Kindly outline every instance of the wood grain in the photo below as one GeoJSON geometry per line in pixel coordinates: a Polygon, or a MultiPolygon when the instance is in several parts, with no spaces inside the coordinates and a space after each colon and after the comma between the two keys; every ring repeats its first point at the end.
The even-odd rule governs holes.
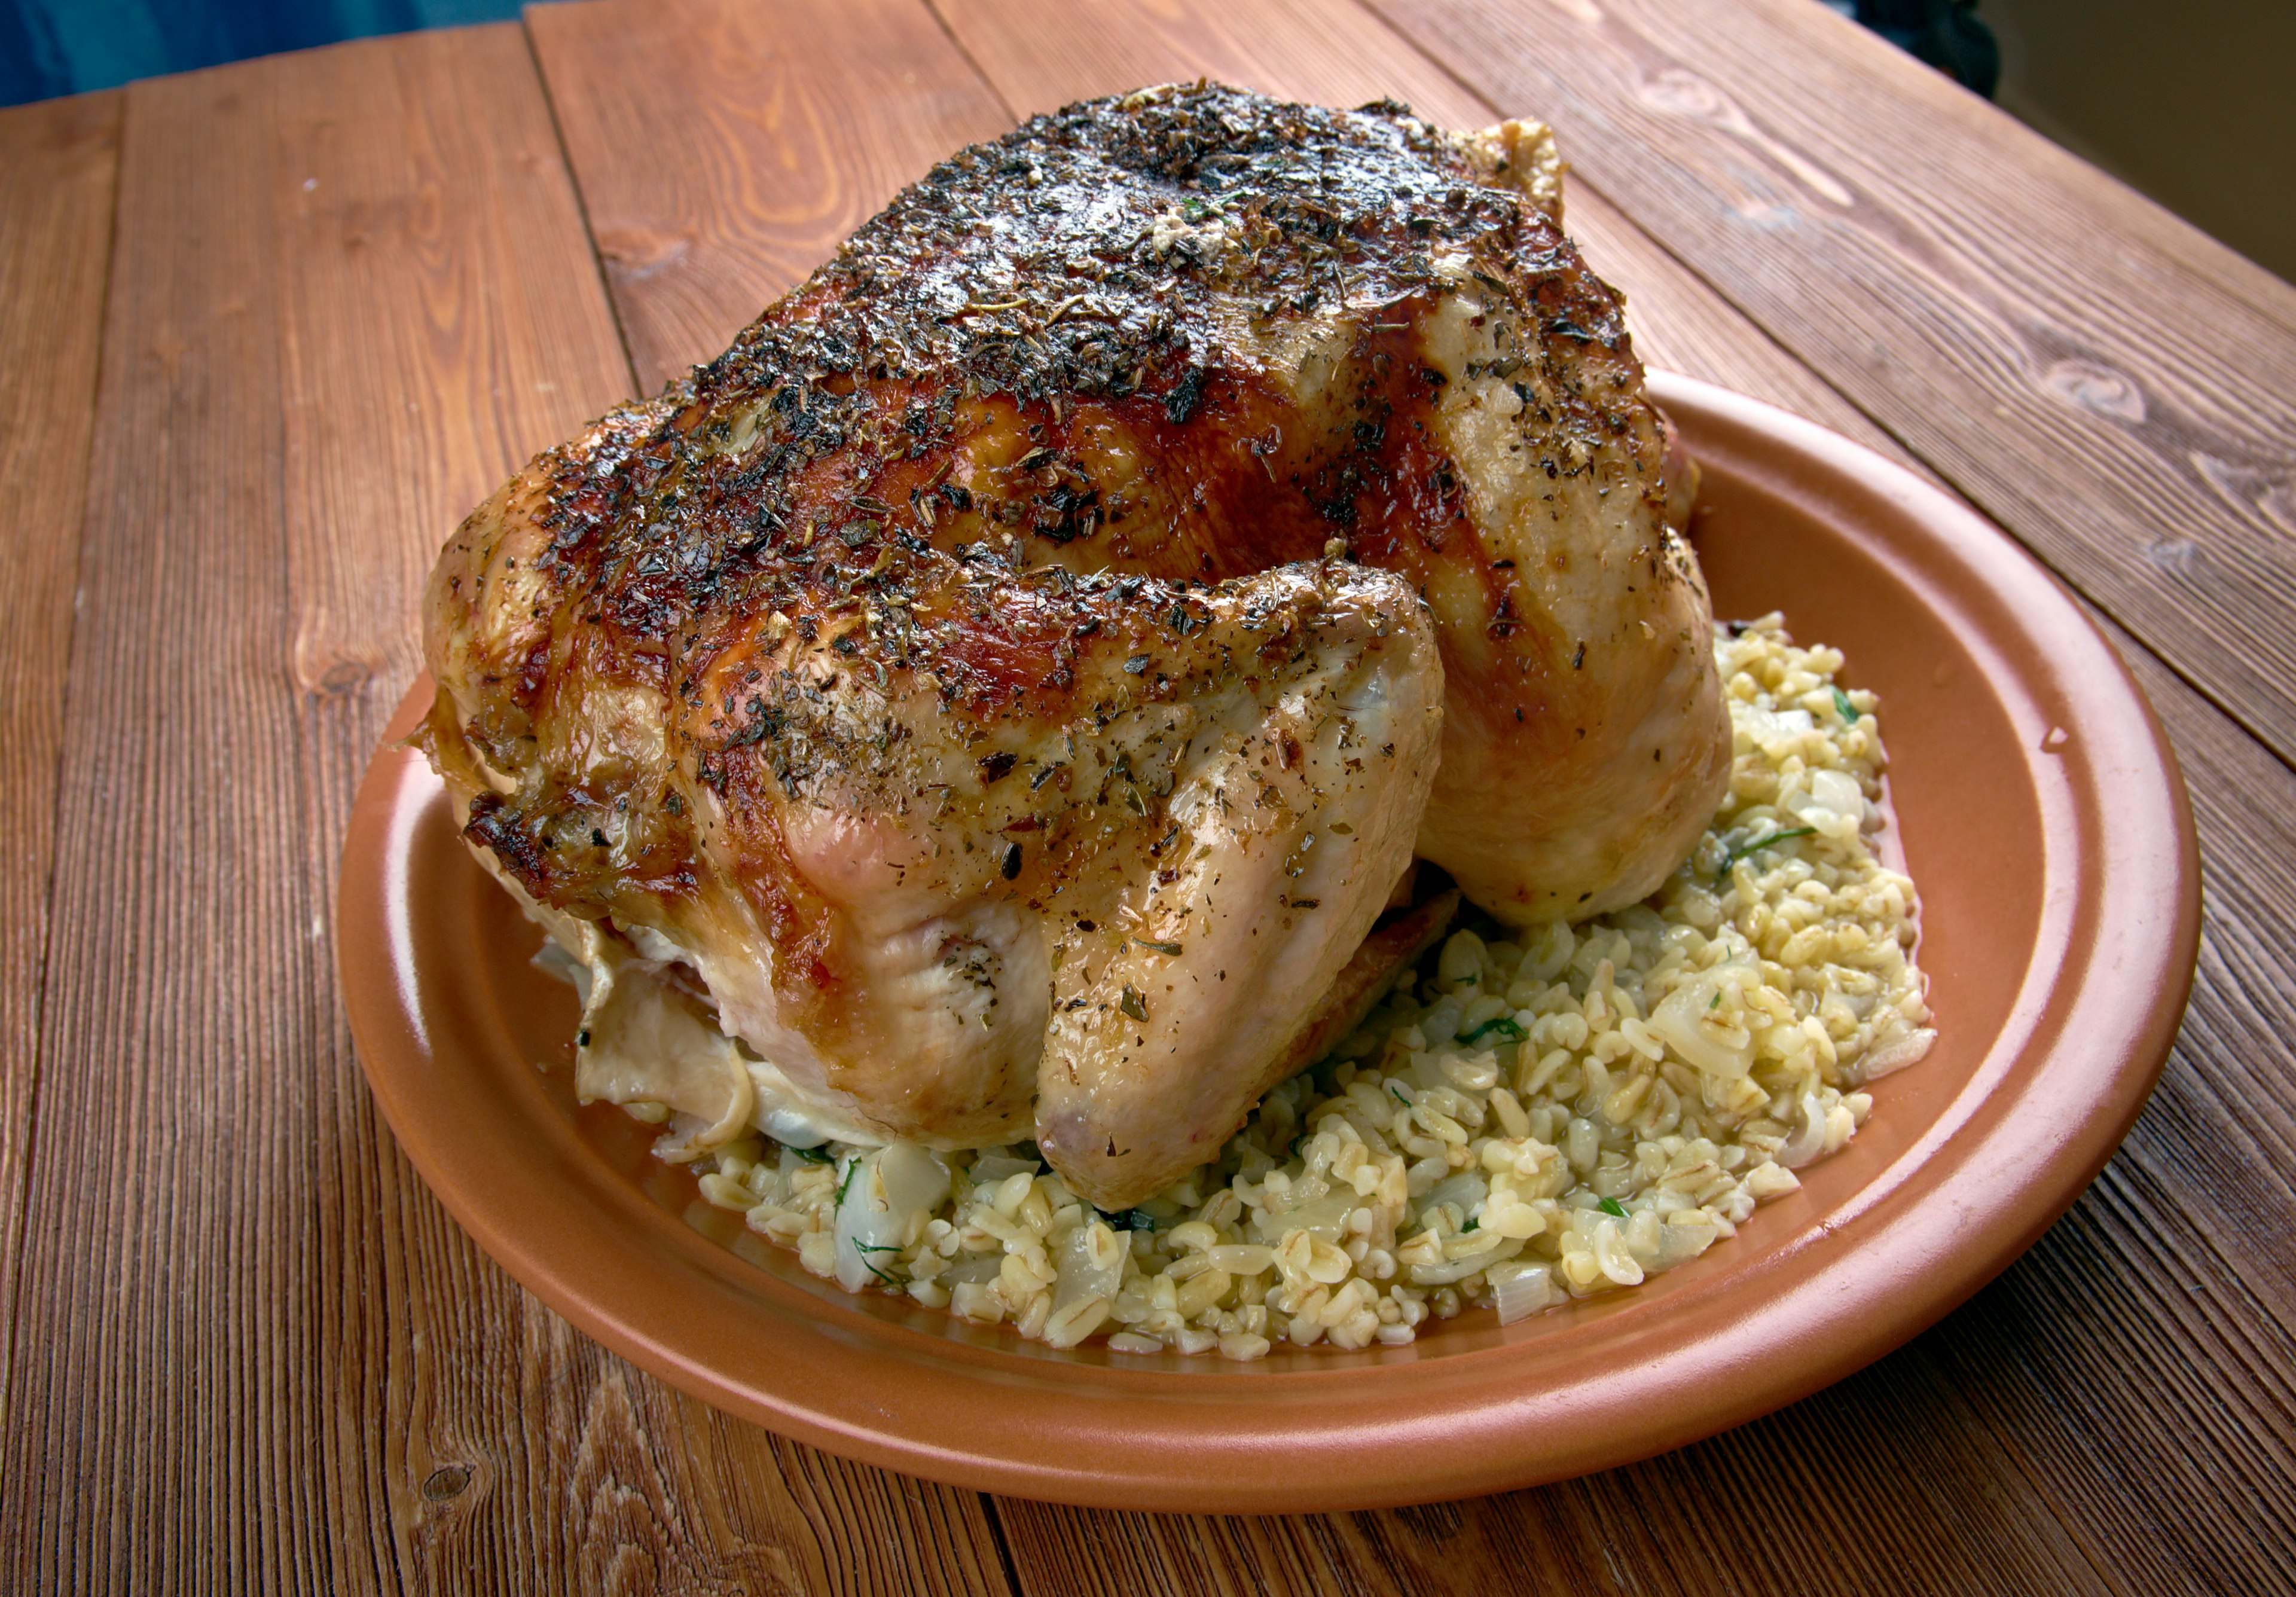
{"type": "Polygon", "coordinates": [[[1543,108],[1595,185],[2287,760],[2296,756],[2296,291],[1936,75],[1914,70],[1882,41],[1801,0],[1608,0],[1525,5],[1508,0],[1372,0],[1379,10],[1488,97],[1543,108]]]}
{"type": "MultiPolygon", "coordinates": [[[[293,731],[251,634],[275,630],[283,604],[276,405],[266,401],[277,359],[268,233],[250,187],[209,209],[217,184],[197,181],[204,161],[242,178],[266,154],[249,72],[132,91],[123,141],[115,266],[111,288],[66,742],[61,822],[24,1263],[18,1287],[4,1543],[30,1556],[24,1589],[159,1584],[165,1543],[179,1542],[197,1562],[255,1578],[258,1550],[291,1521],[235,1492],[280,1437],[299,1454],[321,1426],[315,1388],[286,1416],[265,1403],[264,1365],[300,1350],[273,1267],[284,1237],[264,1211],[295,1154],[260,1130],[298,1084],[250,1061],[307,1053],[316,961],[292,959],[315,916],[293,803],[293,731]],[[226,979],[271,976],[243,1006],[213,1001],[226,979]],[[242,774],[271,803],[231,802],[242,774]],[[209,1489],[238,1501],[227,1519],[201,1500],[209,1489]],[[204,1534],[218,1519],[242,1531],[219,1544],[204,1534]]],[[[310,1547],[263,1550],[308,1563],[310,1547]]]]}
{"type": "MultiPolygon", "coordinates": [[[[118,160],[119,95],[106,94],[0,111],[0,559],[8,573],[7,626],[0,633],[0,1305],[13,1305],[39,1032],[38,1003],[47,934],[67,662],[94,406],[103,294],[118,160]]],[[[8,1429],[8,1345],[0,1341],[0,1434],[8,1429]]]]}
{"type": "Polygon", "coordinates": [[[2284,933],[2296,899],[2296,775],[2125,635],[2117,641],[2178,745],[2209,871],[2202,948],[2193,1003],[2160,1085],[2120,1152],[2081,1201],[2023,1260],[1928,1339],[1940,1364],[1981,1419],[2048,1488],[2066,1526],[2138,1593],[2287,1590],[2296,1577],[2296,1252],[2288,1243],[2296,1196],[2285,1151],[2296,1131],[2296,955],[2284,933]]]}
{"type": "Polygon", "coordinates": [[[0,1530],[20,1590],[643,1591],[670,1585],[857,1591],[882,1587],[898,1564],[919,1590],[1003,1590],[993,1536],[973,1495],[887,1486],[683,1400],[570,1331],[488,1265],[410,1174],[359,1086],[330,971],[329,894],[352,784],[414,664],[416,583],[452,522],[512,466],[625,393],[630,381],[523,36],[515,27],[386,40],[137,86],[129,92],[79,626],[73,641],[63,808],[39,1084],[0,1530]]]}
{"type": "Polygon", "coordinates": [[[1003,130],[1009,119],[915,0],[783,0],[770,7],[702,0],[589,0],[530,8],[528,21],[643,389],[651,393],[668,378],[722,351],[742,325],[829,256],[848,234],[941,156],[1003,130]]]}
{"type": "Polygon", "coordinates": [[[1347,107],[1392,96],[1440,126],[1477,127],[1492,120],[1487,103],[1360,8],[1308,0],[1256,0],[1231,6],[1196,0],[1096,0],[1077,6],[1053,0],[930,0],[955,37],[1017,116],[1033,115],[1078,100],[1156,84],[1209,77],[1275,95],[1347,107]]]}
{"type": "Polygon", "coordinates": [[[1478,1597],[1494,1591],[1754,1597],[1767,1593],[2131,1592],[2090,1562],[1917,1345],[1786,1413],[1659,1460],[1546,1489],[1350,1516],[1188,1519],[999,1503],[1022,1586],[1032,1597],[1150,1591],[1195,1593],[1377,1593],[1383,1597],[1478,1597]]]}

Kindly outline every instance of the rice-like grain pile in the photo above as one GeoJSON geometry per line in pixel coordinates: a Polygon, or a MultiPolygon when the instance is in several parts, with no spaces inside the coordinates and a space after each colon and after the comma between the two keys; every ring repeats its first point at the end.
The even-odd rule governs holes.
{"type": "Polygon", "coordinates": [[[1274,1090],[1217,1160],[1124,1216],[1103,1216],[1071,1195],[1029,1147],[947,1156],[911,1147],[794,1151],[749,1137],[704,1162],[702,1193],[849,1288],[889,1290],[1064,1347],[1104,1332],[1111,1350],[1261,1357],[1279,1340],[1353,1348],[1411,1341],[1424,1321],[1495,1303],[1504,1323],[1577,1298],[1632,1287],[1734,1235],[1761,1203],[1797,1188],[1795,1169],[1842,1147],[1871,1111],[1866,1083],[1919,1059],[1931,1042],[1923,979],[1914,964],[1915,886],[1876,857],[1882,749],[1874,694],[1837,687],[1838,651],[1793,646],[1776,615],[1726,629],[1716,648],[1735,731],[1731,791],[1695,853],[1652,900],[1575,927],[1554,923],[1512,938],[1456,931],[1324,1062],[1274,1090]]]}

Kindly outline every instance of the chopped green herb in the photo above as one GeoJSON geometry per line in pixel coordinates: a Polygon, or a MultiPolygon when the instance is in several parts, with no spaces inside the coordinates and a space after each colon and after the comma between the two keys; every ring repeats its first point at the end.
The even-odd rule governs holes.
{"type": "Polygon", "coordinates": [[[862,1159],[856,1155],[847,1166],[836,1194],[833,1208],[840,1210],[862,1159]]]}
{"type": "Polygon", "coordinates": [[[822,1148],[789,1148],[788,1151],[805,1162],[819,1165],[827,1165],[835,1163],[835,1157],[822,1148]]]}
{"type": "Polygon", "coordinates": [[[1722,999],[1722,995],[1718,988],[1711,996],[1709,1006],[1710,1010],[1718,1008],[1722,999]]]}
{"type": "Polygon", "coordinates": [[[1128,983],[1124,986],[1119,1004],[1122,1012],[1136,1020],[1144,1021],[1149,1018],[1144,996],[1134,987],[1128,983]]]}
{"type": "Polygon", "coordinates": [[[1602,1211],[1620,1219],[1629,1219],[1628,1212],[1615,1198],[1604,1197],[1600,1199],[1596,1207],[1602,1211]]]}
{"type": "Polygon", "coordinates": [[[1835,685],[1832,690],[1833,700],[1838,711],[1845,724],[1854,725],[1859,721],[1860,714],[1843,690],[1835,685]]]}
{"type": "Polygon", "coordinates": [[[1136,939],[1140,946],[1171,956],[1179,956],[1183,952],[1183,945],[1177,942],[1165,942],[1144,939],[1136,939]]]}
{"type": "Polygon", "coordinates": [[[1479,973],[1467,973],[1456,979],[1459,982],[1469,985],[1479,985],[1479,973]]]}
{"type": "Polygon", "coordinates": [[[1462,1228],[1461,1234],[1473,1233],[1479,1229],[1480,1222],[1479,1217],[1471,1216],[1465,1222],[1462,1228]]]}
{"type": "Polygon", "coordinates": [[[1501,1016],[1486,1021],[1470,1033],[1463,1035],[1458,1040],[1472,1044],[1496,1032],[1502,1036],[1510,1040],[1520,1040],[1528,1036],[1523,1028],[1511,1018],[1501,1016]]]}
{"type": "Polygon", "coordinates": [[[1405,1096],[1401,1091],[1390,1084],[1387,1088],[1390,1093],[1397,1101],[1406,1108],[1410,1108],[1410,1100],[1405,1096]]]}
{"type": "Polygon", "coordinates": [[[898,1254],[903,1250],[898,1245],[862,1243],[856,1241],[854,1245],[857,1251],[866,1253],[887,1252],[898,1254]]]}
{"type": "Polygon", "coordinates": [[[1728,851],[1718,868],[1715,882],[1718,890],[1726,883],[1732,869],[1740,860],[1777,843],[1815,834],[1816,828],[1806,826],[1794,829],[1777,831],[1761,839],[1740,846],[1728,851]]]}
{"type": "Polygon", "coordinates": [[[903,1284],[898,1279],[889,1274],[864,1258],[864,1267],[883,1285],[897,1290],[903,1284]]]}
{"type": "Polygon", "coordinates": [[[1126,1230],[1154,1233],[1159,1228],[1156,1217],[1144,1209],[1135,1208],[1126,1215],[1126,1230]]]}

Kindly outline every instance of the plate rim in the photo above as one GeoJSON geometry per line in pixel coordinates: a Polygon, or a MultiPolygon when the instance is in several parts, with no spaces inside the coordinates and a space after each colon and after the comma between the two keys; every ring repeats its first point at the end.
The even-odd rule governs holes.
{"type": "MultiPolygon", "coordinates": [[[[486,1202],[430,1134],[413,1059],[430,1064],[419,993],[393,961],[412,956],[411,929],[391,897],[404,891],[405,839],[428,767],[386,736],[363,776],[342,849],[334,923],[338,978],[364,1075],[399,1145],[459,1224],[523,1286],[598,1342],[711,1405],[843,1455],[956,1486],[1091,1506],[1227,1512],[1336,1511],[1477,1495],[1587,1473],[1688,1444],[1793,1402],[1881,1357],[1936,1322],[2007,1266],[2067,1209],[2122,1142],[2167,1059],[2190,994],[2200,936],[2200,869],[2190,807],[2172,748],[2136,682],[2077,600],[2005,533],[1961,502],[1863,446],[1763,402],[1685,377],[1652,371],[1652,397],[1679,416],[1775,441],[1849,489],[1891,505],[1986,584],[2026,635],[2048,639],[2059,676],[2081,685],[2067,701],[2079,748],[2055,768],[2092,773],[2075,793],[2074,897],[2087,905],[2108,890],[2166,907],[2154,945],[2088,915],[2082,971],[2106,961],[2115,980],[2046,984],[2035,1027],[1979,1094],[2004,1045],[1997,1037],[1960,1096],[1975,1114],[2028,1062],[2022,1101],[2044,1085],[2076,1105],[2075,1080],[2101,1089],[2050,1151],[2018,1171],[1991,1173],[1976,1246],[1939,1247],[1933,1194],[1885,1215],[1896,1190],[1858,1196],[1848,1218],[1759,1262],[1759,1274],[1783,1275],[1781,1294],[1713,1334],[1666,1352],[1662,1325],[1645,1323],[1611,1350],[1635,1358],[1643,1401],[1628,1405],[1566,1382],[1512,1382],[1529,1350],[1514,1341],[1381,1364],[1382,1389],[1370,1412],[1322,1413],[1359,1381],[1366,1355],[1332,1355],[1314,1370],[1229,1366],[1185,1371],[1086,1364],[928,1335],[823,1298],[784,1305],[785,1327],[808,1337],[767,1388],[692,1348],[671,1316],[634,1308],[629,1286],[649,1276],[719,1294],[763,1274],[631,1192],[622,1218],[659,1248],[636,1262],[609,1256],[573,1265],[486,1202]],[[1875,1286],[1841,1292],[1838,1260],[1809,1257],[1863,1224],[1848,1241],[1929,1262],[1876,1313],[1875,1286]],[[964,1420],[992,1421],[1021,1388],[1032,1406],[1029,1423],[1005,1433],[988,1424],[966,1445],[944,1439],[964,1420]],[[1802,1363],[1758,1357],[1757,1334],[1781,1323],[1802,1363]],[[2110,1045],[2101,1064],[2062,1066],[2066,1032],[2110,1045]],[[867,1377],[889,1351],[915,1380],[873,1395],[867,1377]],[[2123,766],[2109,806],[2092,765],[2102,757],[2123,766]],[[2109,839],[2134,829],[2146,850],[2115,856],[2109,839]],[[597,1278],[620,1270],[619,1302],[603,1301],[597,1278]],[[1205,1435],[1205,1405],[1224,1408],[1219,1434],[1205,1435]],[[1715,1379],[1716,1342],[1730,1380],[1715,1379]]],[[[1745,1298],[1759,1281],[1744,1270],[1718,1272],[1671,1306],[1745,1298]]],[[[396,730],[428,692],[419,676],[392,720],[396,730]]],[[[2005,1134],[1997,1126],[1959,1151],[1964,1164],[2005,1134]]],[[[2069,823],[2044,810],[2045,835],[2069,823]]]]}

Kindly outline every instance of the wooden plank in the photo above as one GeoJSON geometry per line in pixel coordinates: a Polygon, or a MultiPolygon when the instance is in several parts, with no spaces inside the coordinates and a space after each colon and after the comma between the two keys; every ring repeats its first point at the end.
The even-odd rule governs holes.
{"type": "MultiPolygon", "coordinates": [[[[47,934],[67,660],[94,406],[104,283],[118,161],[119,96],[107,94],[0,111],[0,556],[9,575],[0,624],[0,1329],[12,1322],[39,1030],[38,1002],[47,934]]],[[[0,1434],[8,1429],[9,1349],[0,1339],[0,1434]]]]}
{"type": "Polygon", "coordinates": [[[2296,756],[2296,291],[1856,27],[1800,0],[1603,0],[1529,6],[1507,0],[1370,0],[1378,10],[1487,96],[1547,109],[1590,182],[2287,760],[2296,756]]]}
{"type": "Polygon", "coordinates": [[[764,307],[809,272],[905,184],[959,147],[1001,132],[1011,120],[914,0],[784,0],[770,7],[690,0],[589,0],[529,7],[527,20],[643,389],[649,392],[691,364],[717,356],[764,307]]]}
{"type": "Polygon", "coordinates": [[[2128,1142],[2092,1190],[2029,1256],[1930,1338],[1942,1369],[2029,1472],[2043,1478],[2070,1528],[2140,1592],[2284,1590],[2296,1580],[2296,1253],[2286,1243],[2296,1193],[2284,1151],[2296,1134],[2296,955],[2284,934],[2296,900],[2296,776],[2152,657],[2122,636],[2120,646],[2178,744],[2210,874],[2198,985],[2176,1050],[2128,1142]]]}
{"type": "Polygon", "coordinates": [[[1359,8],[1310,0],[1257,0],[1232,6],[1200,0],[1097,0],[1081,7],[1054,0],[930,0],[953,36],[1018,115],[1048,111],[1077,100],[1205,76],[1272,94],[1344,107],[1394,97],[1440,126],[1479,127],[1493,121],[1488,103],[1359,8]]]}
{"type": "Polygon", "coordinates": [[[136,86],[129,92],[79,626],[72,642],[65,791],[92,798],[62,812],[41,1077],[0,1536],[22,1561],[16,1589],[602,1591],[686,1580],[760,1589],[865,1589],[899,1563],[933,1590],[1002,1590],[1002,1570],[977,1496],[891,1486],[694,1405],[611,1357],[527,1298],[481,1258],[411,1174],[360,1087],[332,982],[328,899],[352,784],[414,665],[416,583],[454,520],[516,463],[627,391],[629,377],[526,42],[516,26],[381,40],[136,86]]]}
{"type": "Polygon", "coordinates": [[[162,1541],[181,1544],[187,1568],[234,1567],[252,1582],[252,1552],[230,1533],[267,1516],[212,1511],[283,1428],[258,1406],[262,1352],[227,1348],[245,1265],[258,1273],[283,1239],[257,1223],[274,1183],[250,1128],[277,1116],[250,1060],[289,1054],[305,1027],[311,966],[283,969],[315,909],[299,882],[291,716],[251,702],[264,685],[250,610],[282,610],[277,413],[265,391],[278,358],[273,318],[260,313],[273,280],[257,190],[200,181],[202,166],[243,179],[261,148],[252,73],[224,73],[130,93],[85,546],[84,610],[74,634],[64,788],[93,799],[62,807],[57,848],[53,954],[45,976],[39,1135],[33,1148],[7,1449],[6,1535],[49,1588],[159,1583],[162,1541]],[[274,800],[257,807],[229,802],[242,778],[274,800]],[[259,972],[285,979],[246,991],[222,983],[259,972]]]}
{"type": "Polygon", "coordinates": [[[1024,1590],[1035,1597],[1150,1591],[1231,1594],[1354,1593],[1415,1597],[1477,1597],[1496,1590],[1608,1596],[1618,1592],[1700,1597],[1757,1597],[1771,1592],[2136,1592],[2090,1563],[1917,1346],[1783,1413],[1654,1462],[1542,1489],[1413,1509],[1341,1516],[1184,1519],[1065,1509],[999,1500],[999,1511],[1024,1590]]]}

